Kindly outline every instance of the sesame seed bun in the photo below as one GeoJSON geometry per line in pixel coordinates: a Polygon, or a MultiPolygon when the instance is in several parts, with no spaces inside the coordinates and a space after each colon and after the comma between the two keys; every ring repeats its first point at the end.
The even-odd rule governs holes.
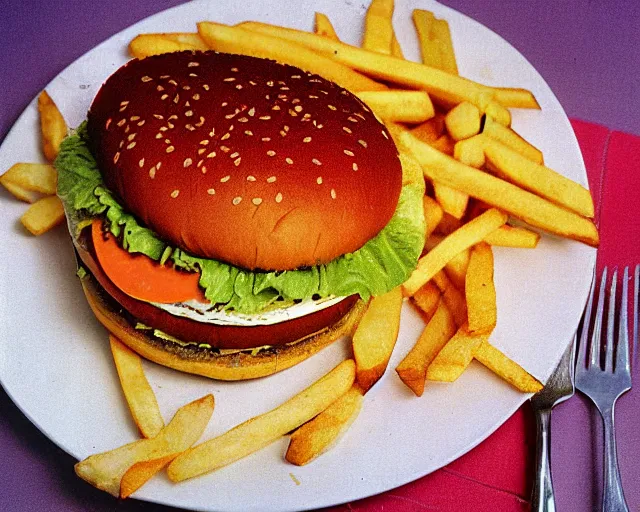
{"type": "Polygon", "coordinates": [[[125,207],[168,242],[195,255],[218,260],[251,270],[288,270],[327,262],[360,248],[389,222],[396,207],[402,184],[402,171],[397,151],[386,129],[357,97],[333,83],[299,69],[258,58],[209,52],[183,52],[133,60],[110,77],[98,93],[88,114],[88,128],[93,151],[107,185],[119,198],[125,207]]]}

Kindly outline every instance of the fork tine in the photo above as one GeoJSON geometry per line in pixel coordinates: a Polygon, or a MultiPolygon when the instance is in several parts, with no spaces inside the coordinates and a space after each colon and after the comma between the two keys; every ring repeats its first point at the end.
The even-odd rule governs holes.
{"type": "Polygon", "coordinates": [[[623,275],[620,320],[618,335],[618,339],[615,372],[623,371],[630,372],[629,353],[628,315],[627,313],[628,299],[628,289],[629,267],[625,267],[623,275]]]}
{"type": "Polygon", "coordinates": [[[583,367],[585,366],[588,341],[588,332],[590,324],[596,281],[596,270],[594,265],[592,280],[588,299],[583,316],[581,327],[580,338],[578,344],[578,352],[576,361],[576,365],[579,364],[583,367]]]}
{"type": "Polygon", "coordinates": [[[608,268],[605,266],[602,274],[598,298],[598,302],[593,332],[592,334],[590,352],[590,359],[588,367],[595,366],[600,366],[601,345],[600,341],[602,326],[602,320],[604,308],[604,290],[606,285],[608,268]]]}
{"type": "MultiPolygon", "coordinates": [[[[613,273],[609,295],[608,319],[607,324],[607,329],[605,347],[605,361],[604,370],[608,372],[613,372],[613,353],[615,349],[615,344],[614,335],[616,315],[616,296],[617,288],[618,268],[616,267],[613,273]]],[[[626,318],[626,301],[622,306],[620,326],[622,326],[622,317],[626,318]]],[[[618,348],[620,345],[621,341],[619,337],[618,342],[618,348]]]]}

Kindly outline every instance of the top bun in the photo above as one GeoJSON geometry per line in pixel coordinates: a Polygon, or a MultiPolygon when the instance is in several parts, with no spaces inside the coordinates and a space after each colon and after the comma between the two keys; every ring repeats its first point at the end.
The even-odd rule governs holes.
{"type": "Polygon", "coordinates": [[[388,223],[396,207],[402,183],[402,171],[397,151],[385,127],[357,97],[332,82],[294,67],[259,58],[210,52],[179,52],[130,61],[110,77],[97,94],[87,117],[92,148],[107,186],[136,217],[170,243],[198,256],[220,260],[246,269],[288,270],[327,262],[361,247],[388,223]]]}

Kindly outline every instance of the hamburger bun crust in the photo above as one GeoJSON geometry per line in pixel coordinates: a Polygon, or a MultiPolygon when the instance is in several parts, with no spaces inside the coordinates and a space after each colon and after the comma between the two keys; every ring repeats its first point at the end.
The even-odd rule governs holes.
{"type": "Polygon", "coordinates": [[[335,324],[294,343],[276,347],[266,347],[256,352],[251,351],[221,352],[201,347],[196,344],[187,344],[183,345],[151,336],[145,331],[137,330],[131,326],[127,320],[113,309],[100,286],[92,276],[86,275],[81,282],[86,298],[95,316],[105,328],[129,347],[143,357],[157,363],[183,372],[195,374],[220,380],[244,380],[267,376],[288,368],[303,361],[343,336],[351,333],[359,321],[366,308],[365,304],[360,300],[335,324]]]}
{"type": "Polygon", "coordinates": [[[88,115],[88,128],[93,150],[107,186],[119,197],[124,207],[168,242],[197,256],[215,259],[252,270],[288,270],[327,262],[361,247],[386,225],[395,211],[402,184],[402,171],[397,151],[385,127],[355,95],[324,79],[290,66],[252,57],[204,52],[180,52],[131,61],[110,77],[98,93],[88,115]]]}

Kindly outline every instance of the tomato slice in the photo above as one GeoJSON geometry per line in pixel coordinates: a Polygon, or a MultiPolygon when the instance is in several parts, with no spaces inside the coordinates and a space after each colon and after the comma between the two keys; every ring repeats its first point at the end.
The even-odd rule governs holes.
{"type": "Polygon", "coordinates": [[[203,291],[198,285],[200,273],[180,271],[170,266],[164,266],[142,254],[132,254],[120,247],[115,237],[102,231],[102,221],[96,219],[92,223],[92,236],[94,248],[97,258],[104,272],[115,285],[126,294],[136,299],[147,302],[170,303],[197,300],[201,302],[207,302],[204,296],[203,291]]]}

